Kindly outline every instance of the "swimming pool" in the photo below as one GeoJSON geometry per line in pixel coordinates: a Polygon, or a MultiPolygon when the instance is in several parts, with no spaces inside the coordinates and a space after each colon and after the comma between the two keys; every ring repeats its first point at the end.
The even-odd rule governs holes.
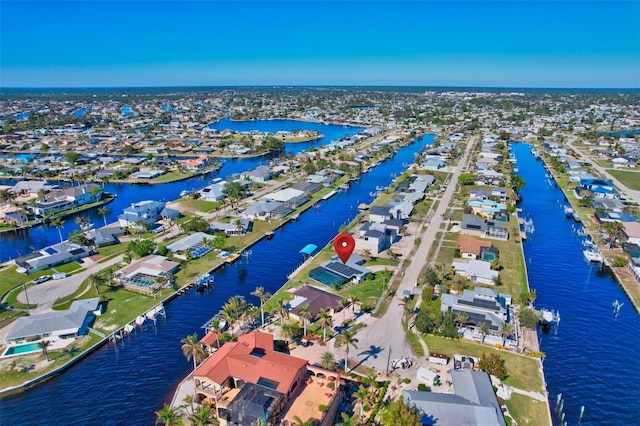
{"type": "Polygon", "coordinates": [[[38,341],[30,343],[8,347],[3,354],[2,357],[7,357],[21,355],[33,352],[37,352],[42,350],[40,346],[38,341]]]}

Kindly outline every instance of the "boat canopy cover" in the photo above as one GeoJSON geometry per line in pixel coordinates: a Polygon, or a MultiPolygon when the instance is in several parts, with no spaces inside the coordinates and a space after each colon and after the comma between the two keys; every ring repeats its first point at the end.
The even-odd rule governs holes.
{"type": "Polygon", "coordinates": [[[310,255],[317,249],[317,246],[313,244],[308,244],[298,253],[300,253],[311,256],[310,255]]]}

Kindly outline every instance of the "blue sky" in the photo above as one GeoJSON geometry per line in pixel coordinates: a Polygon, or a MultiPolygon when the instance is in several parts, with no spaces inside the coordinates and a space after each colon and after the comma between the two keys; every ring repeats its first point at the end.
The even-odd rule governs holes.
{"type": "Polygon", "coordinates": [[[0,87],[67,87],[241,85],[407,85],[436,86],[640,88],[640,2],[598,2],[452,1],[442,2],[422,1],[406,2],[362,1],[320,2],[299,0],[290,2],[260,1],[105,1],[0,1],[0,87]]]}

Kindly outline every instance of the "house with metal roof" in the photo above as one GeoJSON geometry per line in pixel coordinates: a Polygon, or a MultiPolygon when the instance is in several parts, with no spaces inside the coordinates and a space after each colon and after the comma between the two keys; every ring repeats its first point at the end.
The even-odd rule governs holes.
{"type": "Polygon", "coordinates": [[[280,219],[292,212],[292,209],[285,203],[278,201],[266,199],[262,199],[254,202],[245,208],[245,210],[241,213],[244,218],[256,220],[257,219],[261,220],[280,219]]]}
{"type": "Polygon", "coordinates": [[[451,311],[455,314],[464,313],[468,316],[468,325],[479,328],[482,323],[487,323],[492,331],[498,332],[509,319],[509,313],[508,306],[511,296],[500,294],[495,290],[483,287],[476,287],[472,290],[466,288],[461,295],[449,293],[441,295],[441,312],[451,311]]]}
{"type": "Polygon", "coordinates": [[[454,261],[452,264],[456,274],[464,276],[475,282],[483,284],[493,284],[495,279],[499,276],[498,271],[492,270],[491,267],[491,263],[481,260],[477,260],[469,259],[471,260],[459,261],[454,261]]]}
{"type": "Polygon", "coordinates": [[[50,268],[84,258],[94,253],[89,247],[67,242],[62,242],[47,247],[35,252],[16,259],[15,262],[19,267],[25,268],[27,273],[31,273],[50,268]]]}
{"type": "Polygon", "coordinates": [[[54,311],[42,314],[32,315],[18,318],[15,324],[5,337],[5,342],[11,344],[21,343],[26,341],[43,340],[53,341],[63,339],[80,337],[84,335],[88,332],[88,328],[95,316],[99,312],[100,298],[87,299],[73,301],[69,309],[62,311],[54,311]]]}
{"type": "Polygon", "coordinates": [[[303,191],[297,189],[291,188],[286,188],[281,190],[267,194],[261,198],[265,200],[281,202],[282,203],[293,209],[307,202],[308,200],[307,194],[303,191]]]}
{"type": "Polygon", "coordinates": [[[488,374],[483,371],[457,370],[451,370],[451,379],[453,383],[455,393],[451,394],[447,393],[411,391],[403,391],[403,398],[406,405],[416,407],[422,414],[421,424],[429,426],[507,426],[488,374]]]}

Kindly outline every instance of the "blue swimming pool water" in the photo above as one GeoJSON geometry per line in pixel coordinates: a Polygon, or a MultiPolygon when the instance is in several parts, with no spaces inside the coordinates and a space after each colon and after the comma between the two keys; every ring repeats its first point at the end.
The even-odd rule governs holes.
{"type": "Polygon", "coordinates": [[[24,345],[11,346],[6,350],[3,356],[9,356],[13,355],[26,354],[26,353],[40,351],[41,349],[37,341],[33,343],[23,344],[24,345]]]}

